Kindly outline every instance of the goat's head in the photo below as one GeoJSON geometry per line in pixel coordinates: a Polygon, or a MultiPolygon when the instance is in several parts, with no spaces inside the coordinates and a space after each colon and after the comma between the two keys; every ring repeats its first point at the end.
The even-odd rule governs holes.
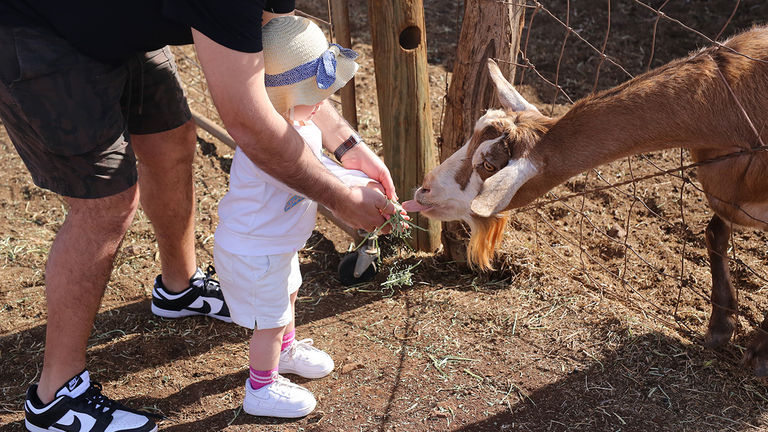
{"type": "Polygon", "coordinates": [[[507,218],[502,212],[508,208],[517,191],[529,180],[538,174],[540,165],[532,151],[540,137],[551,126],[551,119],[542,115],[533,105],[526,101],[504,77],[495,62],[489,58],[488,69],[504,109],[490,109],[477,121],[472,135],[465,145],[427,175],[421,187],[415,192],[414,200],[405,202],[403,207],[409,211],[419,211],[427,217],[440,220],[463,220],[470,225],[472,232],[468,253],[469,264],[489,269],[491,259],[501,239],[507,218]]]}

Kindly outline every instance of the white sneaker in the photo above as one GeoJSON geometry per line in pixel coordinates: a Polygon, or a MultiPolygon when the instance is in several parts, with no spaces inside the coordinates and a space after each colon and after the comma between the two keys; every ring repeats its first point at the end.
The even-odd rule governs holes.
{"type": "Polygon", "coordinates": [[[312,339],[304,339],[300,341],[295,341],[286,349],[280,353],[278,369],[281,374],[286,373],[290,373],[298,375],[305,378],[321,378],[329,374],[334,368],[334,364],[333,360],[328,354],[321,350],[314,347],[312,339]]]}
{"type": "Polygon", "coordinates": [[[245,388],[246,392],[243,404],[243,409],[246,413],[257,416],[264,416],[288,418],[296,418],[305,416],[312,412],[316,405],[316,400],[310,391],[299,385],[293,383],[278,374],[278,380],[255,391],[251,386],[250,381],[246,379],[245,388]]]}

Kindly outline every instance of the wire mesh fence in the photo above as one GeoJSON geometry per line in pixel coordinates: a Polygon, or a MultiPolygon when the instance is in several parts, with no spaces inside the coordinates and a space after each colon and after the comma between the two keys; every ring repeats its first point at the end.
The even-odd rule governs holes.
{"type": "MultiPolygon", "coordinates": [[[[709,315],[710,274],[704,230],[712,214],[695,171],[703,162],[692,162],[688,150],[672,149],[624,158],[578,175],[529,206],[516,211],[503,250],[502,262],[558,269],[561,277],[577,281],[598,296],[609,296],[671,328],[678,329],[691,336],[701,334],[709,315]]],[[[520,51],[516,59],[518,88],[547,115],[563,115],[576,100],[615,86],[702,47],[721,44],[728,37],[764,21],[768,14],[768,4],[755,0],[663,0],[647,1],[635,0],[593,1],[483,0],[491,1],[525,9],[525,23],[521,34],[520,51]]],[[[741,289],[739,314],[749,329],[760,322],[767,303],[761,297],[768,284],[768,275],[764,268],[767,251],[765,233],[755,230],[734,231],[728,252],[735,285],[741,289]]],[[[440,115],[453,61],[451,53],[469,47],[456,47],[465,1],[424,0],[433,99],[438,106],[432,113],[440,115]],[[445,27],[446,15],[455,14],[454,26],[445,27]],[[441,26],[431,26],[429,20],[439,14],[441,26]]],[[[179,46],[175,51],[192,108],[212,119],[218,119],[192,48],[179,46]]],[[[352,35],[362,54],[361,63],[370,52],[370,39],[366,32],[366,1],[350,0],[350,10],[356,21],[352,35]]],[[[327,0],[298,1],[296,5],[330,34],[330,13],[327,0]]],[[[747,151],[759,159],[766,149],[762,142],[747,151]]],[[[746,116],[745,121],[751,121],[761,133],[764,120],[746,116]]],[[[362,99],[375,92],[362,92],[357,96],[362,99]]],[[[368,134],[375,135],[377,128],[369,126],[368,134]]],[[[745,157],[744,152],[724,157],[745,157]]],[[[476,119],[483,113],[471,113],[476,119]]]]}
{"type": "MultiPolygon", "coordinates": [[[[764,158],[766,148],[761,137],[764,120],[744,112],[741,120],[754,130],[756,143],[750,148],[737,150],[716,159],[693,162],[687,150],[673,149],[628,157],[581,174],[519,213],[515,236],[520,245],[532,231],[539,257],[561,263],[562,273],[606,295],[623,299],[623,303],[689,335],[701,335],[709,315],[710,281],[705,229],[712,213],[706,204],[708,197],[697,177],[697,167],[739,157],[764,158]]],[[[638,0],[593,2],[578,1],[546,2],[531,0],[523,2],[506,2],[512,7],[526,7],[526,18],[518,60],[517,86],[528,87],[545,114],[558,115],[566,112],[574,101],[614,86],[703,47],[712,45],[721,47],[726,38],[760,23],[766,6],[759,2],[642,1],[638,0]]],[[[728,254],[736,288],[742,288],[739,315],[749,323],[747,330],[762,320],[764,302],[758,296],[768,285],[768,275],[763,268],[766,256],[765,234],[754,229],[732,233],[728,254]]],[[[756,224],[766,224],[761,215],[752,211],[756,224]]],[[[738,99],[723,76],[724,84],[740,107],[738,99]]]]}

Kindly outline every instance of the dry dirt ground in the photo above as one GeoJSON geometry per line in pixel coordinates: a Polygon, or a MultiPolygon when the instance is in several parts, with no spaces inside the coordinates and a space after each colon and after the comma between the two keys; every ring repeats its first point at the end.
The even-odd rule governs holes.
{"type": "MultiPolygon", "coordinates": [[[[703,231],[709,215],[693,171],[661,176],[552,203],[546,200],[688,164],[687,154],[674,150],[619,161],[572,179],[533,209],[514,214],[494,273],[476,273],[439,255],[389,251],[374,282],[348,289],[338,283],[336,265],[351,241],[336,227],[321,219],[301,258],[304,281],[297,309],[298,338],[311,337],[336,360],[336,370],[321,380],[295,379],[315,393],[320,404],[306,419],[290,420],[251,417],[240,410],[246,376],[248,330],[209,319],[163,320],[149,313],[151,282],[159,267],[151,225],[141,211],[137,216],[120,251],[90,342],[88,366],[94,379],[104,384],[105,393],[132,406],[164,414],[163,431],[724,431],[768,430],[768,388],[738,363],[753,326],[761,321],[767,306],[766,234],[745,229],[734,234],[731,266],[740,294],[740,327],[733,343],[718,352],[703,348],[700,341],[708,318],[709,275],[703,231]],[[416,264],[412,286],[383,287],[390,269],[416,264]]],[[[0,432],[22,431],[24,389],[40,377],[45,329],[44,264],[49,246],[66,213],[62,200],[35,187],[0,127],[0,360],[0,432]]],[[[606,53],[632,75],[642,73],[649,63],[655,15],[635,0],[601,2],[582,0],[567,2],[543,1],[543,5],[564,23],[569,5],[570,26],[599,50],[603,46],[610,4],[611,26],[606,53]]],[[[542,76],[553,82],[559,64],[558,82],[573,100],[591,92],[600,56],[571,33],[558,63],[566,29],[541,9],[533,21],[526,53],[542,76]]],[[[198,260],[210,264],[217,202],[225,194],[231,151],[202,132],[196,162],[198,260]]],[[[654,0],[651,5],[713,39],[738,5],[724,36],[767,20],[768,6],[762,1],[654,0]]],[[[436,129],[454,56],[462,4],[453,0],[426,0],[425,4],[433,106],[436,129]]],[[[351,0],[354,48],[362,53],[356,91],[362,133],[370,143],[380,146],[366,1],[351,0]]],[[[652,64],[656,66],[708,42],[675,22],[660,20],[652,64]]],[[[569,102],[529,70],[523,80],[525,92],[543,109],[561,112],[569,102]]],[[[192,100],[199,110],[213,111],[195,90],[203,87],[179,49],[192,100]]],[[[630,77],[607,61],[601,68],[598,88],[610,87],[630,77]]],[[[316,16],[327,17],[326,1],[297,0],[299,8],[316,16]]]]}

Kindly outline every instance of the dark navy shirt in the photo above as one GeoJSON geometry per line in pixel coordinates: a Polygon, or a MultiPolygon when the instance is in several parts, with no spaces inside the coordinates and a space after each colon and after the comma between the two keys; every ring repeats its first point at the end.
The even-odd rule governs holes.
{"type": "Polygon", "coordinates": [[[296,0],[0,0],[0,25],[13,26],[47,26],[82,52],[94,58],[107,62],[124,60],[134,54],[158,49],[166,45],[179,45],[192,43],[192,27],[216,42],[236,51],[251,53],[262,51],[261,28],[262,14],[264,10],[276,13],[287,13],[293,11],[296,0]]]}

